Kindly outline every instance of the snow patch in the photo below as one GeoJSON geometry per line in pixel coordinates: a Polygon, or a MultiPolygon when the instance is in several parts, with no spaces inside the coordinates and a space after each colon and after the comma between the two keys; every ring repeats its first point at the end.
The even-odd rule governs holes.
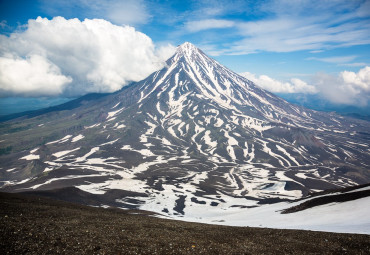
{"type": "Polygon", "coordinates": [[[78,135],[73,138],[72,138],[71,142],[73,143],[78,141],[84,138],[85,137],[81,134],[78,135]]]}
{"type": "Polygon", "coordinates": [[[30,154],[26,156],[25,156],[19,159],[30,160],[40,159],[40,156],[38,155],[30,154]]]}
{"type": "Polygon", "coordinates": [[[68,135],[58,140],[53,141],[45,144],[48,145],[56,143],[63,143],[68,141],[70,137],[71,139],[72,135],[68,135]]]}

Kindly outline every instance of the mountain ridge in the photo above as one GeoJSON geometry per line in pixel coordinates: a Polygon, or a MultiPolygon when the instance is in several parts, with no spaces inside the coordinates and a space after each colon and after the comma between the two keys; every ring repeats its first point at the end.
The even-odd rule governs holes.
{"type": "Polygon", "coordinates": [[[332,113],[322,113],[296,106],[260,88],[252,82],[221,65],[190,43],[183,43],[166,63],[165,67],[114,95],[109,95],[94,105],[83,106],[70,110],[44,115],[28,120],[10,122],[0,126],[2,147],[9,148],[9,153],[0,156],[2,167],[0,178],[4,189],[11,191],[47,190],[74,187],[93,194],[102,194],[115,189],[149,195],[145,197],[124,197],[114,200],[122,207],[134,207],[157,212],[163,212],[172,217],[201,217],[201,211],[206,209],[219,216],[225,211],[242,210],[248,208],[261,207],[266,203],[297,199],[311,192],[362,184],[370,182],[369,164],[368,122],[350,120],[332,113]]]}

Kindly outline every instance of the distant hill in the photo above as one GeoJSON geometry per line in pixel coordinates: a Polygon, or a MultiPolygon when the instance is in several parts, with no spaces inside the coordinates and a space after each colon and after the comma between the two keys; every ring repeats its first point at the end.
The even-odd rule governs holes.
{"type": "Polygon", "coordinates": [[[277,93],[277,95],[283,98],[289,102],[294,104],[315,110],[319,111],[330,112],[335,112],[338,114],[359,119],[370,121],[370,105],[366,106],[341,105],[331,103],[326,100],[319,95],[313,95],[297,93],[290,94],[282,93],[277,93]]]}
{"type": "Polygon", "coordinates": [[[0,122],[3,122],[18,118],[30,118],[42,115],[48,113],[57,111],[70,110],[77,108],[87,103],[104,97],[110,94],[111,93],[91,93],[65,103],[58,105],[36,110],[22,112],[6,115],[0,116],[0,122]]]}

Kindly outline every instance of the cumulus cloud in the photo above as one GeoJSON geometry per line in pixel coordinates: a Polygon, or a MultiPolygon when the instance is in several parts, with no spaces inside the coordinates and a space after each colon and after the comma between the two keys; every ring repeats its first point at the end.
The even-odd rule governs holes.
{"type": "Polygon", "coordinates": [[[296,78],[292,78],[289,82],[282,82],[265,75],[256,76],[256,75],[248,72],[241,73],[241,75],[245,77],[264,89],[274,93],[298,93],[313,94],[317,93],[317,91],[315,87],[306,83],[306,82],[296,78]]]}
{"type": "Polygon", "coordinates": [[[61,94],[66,85],[72,82],[72,78],[62,75],[58,67],[40,55],[31,55],[25,59],[19,58],[15,56],[9,55],[8,56],[0,57],[0,92],[12,95],[12,94],[46,96],[53,96],[61,94]]]}
{"type": "Polygon", "coordinates": [[[28,24],[24,30],[12,33],[10,36],[0,35],[0,45],[1,61],[11,73],[24,72],[30,76],[15,75],[8,79],[9,74],[1,73],[0,85],[2,94],[11,93],[25,95],[28,91],[32,96],[50,94],[62,94],[66,96],[74,96],[92,92],[112,92],[118,90],[131,81],[137,81],[144,78],[154,71],[163,67],[164,61],[174,53],[174,47],[170,45],[157,49],[150,38],[144,34],[137,31],[132,27],[126,26],[116,26],[107,21],[98,19],[86,19],[82,22],[77,19],[65,19],[61,17],[56,17],[51,20],[39,17],[35,20],[29,20],[28,24]],[[23,87],[27,82],[26,78],[35,81],[28,83],[27,88],[23,87]],[[48,82],[49,92],[44,91],[46,81],[48,82]],[[38,84],[37,85],[37,77],[46,78],[38,84]],[[18,69],[21,63],[23,69],[18,69]],[[19,88],[17,84],[23,84],[19,88]],[[33,73],[35,77],[31,77],[33,73]]]}
{"type": "Polygon", "coordinates": [[[316,86],[322,95],[333,103],[342,104],[365,106],[367,105],[370,98],[370,67],[366,66],[365,68],[360,69],[358,73],[347,71],[343,71],[337,76],[321,73],[315,75],[314,80],[316,86]]]}
{"type": "Polygon", "coordinates": [[[220,28],[228,28],[234,26],[234,22],[233,21],[218,19],[203,19],[205,20],[190,21],[185,23],[185,29],[190,32],[198,32],[204,30],[220,28]]]}
{"type": "Polygon", "coordinates": [[[343,71],[340,75],[344,82],[348,84],[355,85],[353,86],[357,87],[366,92],[370,92],[370,67],[368,66],[362,69],[357,73],[352,72],[348,71],[343,71]]]}
{"type": "Polygon", "coordinates": [[[257,76],[247,72],[241,74],[261,87],[273,93],[289,93],[318,94],[332,103],[360,106],[364,106],[368,105],[370,98],[370,66],[366,66],[357,72],[343,71],[337,75],[333,75],[324,73],[318,73],[312,76],[310,85],[306,83],[306,82],[296,78],[292,78],[289,82],[282,82],[271,78],[266,75],[257,76]]]}

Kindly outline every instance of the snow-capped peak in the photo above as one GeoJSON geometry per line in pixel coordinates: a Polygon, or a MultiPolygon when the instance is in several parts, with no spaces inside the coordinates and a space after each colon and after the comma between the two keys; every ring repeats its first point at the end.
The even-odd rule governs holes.
{"type": "Polygon", "coordinates": [[[26,121],[25,125],[32,127],[28,130],[14,131],[20,124],[15,122],[5,129],[0,127],[0,139],[4,147],[17,146],[12,155],[0,155],[0,162],[4,162],[0,185],[13,185],[8,190],[44,190],[74,185],[83,191],[101,195],[103,204],[124,207],[136,207],[170,215],[181,215],[200,218],[198,212],[208,210],[213,215],[235,214],[239,208],[243,209],[262,206],[258,201],[275,201],[300,198],[309,192],[369,182],[370,178],[368,171],[370,167],[369,146],[366,134],[370,124],[363,122],[354,122],[333,114],[316,112],[293,105],[268,92],[209,57],[191,43],[186,42],[178,47],[175,55],[168,59],[164,68],[119,92],[69,111],[60,111],[26,121]],[[18,135],[26,136],[20,143],[18,135]],[[25,151],[25,140],[30,150],[25,151]],[[46,142],[40,147],[40,141],[46,142]],[[109,190],[115,191],[106,195],[109,190]]]}
{"type": "Polygon", "coordinates": [[[177,49],[188,50],[192,51],[194,50],[198,50],[198,48],[193,44],[189,42],[185,42],[177,47],[179,48],[177,49]]]}
{"type": "Polygon", "coordinates": [[[191,56],[191,55],[199,53],[200,50],[194,45],[189,42],[186,42],[178,46],[177,51],[176,49],[176,54],[181,55],[191,56]]]}

